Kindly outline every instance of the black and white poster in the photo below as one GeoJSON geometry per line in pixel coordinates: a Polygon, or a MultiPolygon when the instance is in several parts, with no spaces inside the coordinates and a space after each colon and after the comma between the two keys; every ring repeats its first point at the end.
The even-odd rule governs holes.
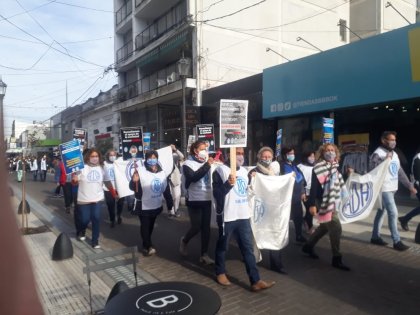
{"type": "Polygon", "coordinates": [[[122,150],[123,160],[136,159],[143,159],[144,155],[143,144],[143,127],[138,127],[120,128],[122,150]]]}
{"type": "Polygon", "coordinates": [[[222,99],[220,102],[220,148],[235,147],[247,147],[247,120],[248,104],[248,100],[233,100],[222,99]]]}
{"type": "Polygon", "coordinates": [[[199,124],[201,125],[196,125],[196,129],[197,139],[206,143],[206,150],[210,153],[215,153],[215,144],[214,129],[214,125],[212,124],[199,124]]]}

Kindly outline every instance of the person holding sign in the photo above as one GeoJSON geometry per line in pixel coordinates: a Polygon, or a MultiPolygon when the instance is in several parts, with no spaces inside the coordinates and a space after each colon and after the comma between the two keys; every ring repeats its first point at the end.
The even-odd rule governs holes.
{"type": "Polygon", "coordinates": [[[190,158],[184,163],[182,168],[185,181],[186,195],[186,202],[190,219],[191,226],[186,235],[181,238],[180,245],[180,252],[183,256],[187,256],[187,244],[194,236],[201,232],[201,249],[200,262],[207,265],[215,263],[208,255],[208,249],[210,237],[211,207],[211,191],[210,172],[211,166],[214,162],[213,158],[209,157],[206,148],[206,144],[203,140],[198,140],[191,145],[190,152],[190,158]]]}
{"type": "Polygon", "coordinates": [[[302,251],[314,259],[319,259],[313,248],[316,244],[327,232],[329,235],[333,257],[332,258],[332,266],[341,270],[350,271],[349,267],[343,264],[342,259],[342,255],[340,251],[340,241],[342,232],[342,228],[337,213],[341,198],[342,193],[345,188],[345,184],[342,175],[338,170],[339,152],[338,148],[333,144],[328,143],[321,146],[318,151],[319,159],[313,169],[311,183],[311,188],[308,202],[309,206],[309,210],[313,216],[317,215],[320,224],[314,232],[310,235],[308,241],[302,246],[302,251]]]}
{"type": "Polygon", "coordinates": [[[167,204],[167,208],[170,209],[173,207],[173,202],[166,176],[160,165],[158,163],[158,152],[150,149],[145,155],[145,167],[140,169],[140,172],[136,169],[129,184],[129,188],[135,193],[135,200],[133,213],[139,215],[140,225],[140,233],[142,238],[143,252],[145,256],[155,255],[156,251],[153,247],[151,237],[153,231],[156,218],[162,211],[162,194],[165,199],[167,204]]]}
{"type": "Polygon", "coordinates": [[[242,254],[251,285],[251,291],[255,292],[272,287],[276,283],[271,281],[267,282],[260,279],[259,271],[257,267],[253,249],[253,235],[250,220],[250,212],[248,206],[247,190],[248,188],[248,173],[246,169],[241,166],[244,164],[244,149],[239,147],[231,148],[230,157],[236,159],[232,161],[231,167],[225,164],[217,167],[213,174],[213,193],[216,203],[217,222],[219,229],[219,236],[216,247],[215,262],[217,281],[220,285],[227,286],[231,284],[226,274],[225,265],[225,256],[231,236],[235,236],[237,243],[242,254]]]}
{"type": "MultiPolygon", "coordinates": [[[[100,248],[99,242],[100,226],[100,216],[101,204],[100,202],[104,200],[104,195],[103,184],[107,187],[115,199],[118,196],[110,181],[104,179],[105,174],[102,164],[101,155],[99,151],[95,149],[89,149],[84,156],[84,168],[78,173],[73,173],[72,178],[73,184],[78,184],[78,191],[77,200],[81,223],[81,230],[84,231],[91,220],[92,224],[92,247],[96,249],[100,248]]],[[[85,235],[79,235],[81,240],[85,239],[85,235]]],[[[80,233],[81,231],[76,231],[80,233]]]]}

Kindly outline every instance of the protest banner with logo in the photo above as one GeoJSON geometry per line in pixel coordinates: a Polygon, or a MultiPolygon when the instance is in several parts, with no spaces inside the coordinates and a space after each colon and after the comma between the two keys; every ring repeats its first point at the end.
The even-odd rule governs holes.
{"type": "Polygon", "coordinates": [[[194,135],[189,135],[188,137],[187,150],[187,154],[190,150],[191,146],[196,140],[196,136],[194,135]]]}
{"type": "Polygon", "coordinates": [[[59,149],[62,157],[62,161],[64,164],[66,175],[79,171],[84,168],[84,163],[82,153],[80,150],[80,145],[78,140],[75,139],[68,142],[59,145],[59,149]]]}
{"type": "Polygon", "coordinates": [[[201,125],[196,125],[196,129],[197,139],[206,143],[206,150],[210,153],[215,153],[215,144],[214,129],[214,125],[212,124],[199,124],[201,125]]]}
{"type": "Polygon", "coordinates": [[[150,150],[151,140],[151,132],[144,132],[143,135],[143,147],[145,153],[147,151],[150,150]]]}
{"type": "Polygon", "coordinates": [[[334,143],[334,119],[330,118],[323,118],[323,143],[334,143]]]}
{"type": "Polygon", "coordinates": [[[140,127],[136,127],[122,128],[120,129],[122,149],[123,160],[136,159],[143,159],[144,155],[143,146],[143,127],[139,126],[140,127]]]}
{"type": "Polygon", "coordinates": [[[276,144],[275,157],[277,157],[281,155],[282,136],[282,129],[279,129],[276,134],[276,144]]]}

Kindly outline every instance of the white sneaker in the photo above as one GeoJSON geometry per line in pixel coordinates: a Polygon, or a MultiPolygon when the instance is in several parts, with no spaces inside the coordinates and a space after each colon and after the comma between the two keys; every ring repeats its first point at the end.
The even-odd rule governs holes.
{"type": "Polygon", "coordinates": [[[86,239],[86,237],[84,236],[78,236],[78,240],[81,241],[87,240],[86,239]]]}
{"type": "Polygon", "coordinates": [[[99,249],[102,247],[98,244],[97,244],[92,247],[95,249],[99,249]]]}
{"type": "Polygon", "coordinates": [[[156,254],[156,250],[152,247],[150,247],[148,251],[148,256],[152,256],[152,255],[156,254]]]}
{"type": "Polygon", "coordinates": [[[208,254],[204,254],[204,255],[200,257],[200,263],[204,264],[205,265],[213,265],[215,263],[214,260],[209,257],[208,254]]]}
{"type": "Polygon", "coordinates": [[[180,243],[179,250],[182,256],[187,256],[188,254],[187,244],[184,241],[184,237],[182,237],[180,241],[180,243]]]}

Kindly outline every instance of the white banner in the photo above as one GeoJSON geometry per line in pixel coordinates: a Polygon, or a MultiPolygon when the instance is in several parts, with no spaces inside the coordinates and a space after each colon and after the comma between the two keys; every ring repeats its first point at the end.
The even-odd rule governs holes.
{"type": "Polygon", "coordinates": [[[289,227],[291,204],[292,195],[295,178],[292,173],[281,176],[269,176],[258,173],[257,172],[249,190],[249,205],[251,212],[251,223],[258,249],[265,249],[278,250],[283,248],[288,244],[289,236],[289,227]]]}
{"type": "Polygon", "coordinates": [[[348,194],[343,198],[343,202],[338,213],[341,223],[344,224],[362,220],[368,217],[373,209],[377,207],[377,203],[378,197],[380,203],[381,190],[391,159],[387,159],[374,169],[365,175],[361,175],[354,173],[351,174],[346,183],[347,192],[348,194]]]}
{"type": "MultiPolygon", "coordinates": [[[[127,160],[117,159],[114,163],[114,167],[116,187],[120,198],[134,194],[134,192],[129,189],[129,183],[131,179],[134,172],[135,167],[133,159],[127,160]]],[[[170,175],[173,169],[173,163],[172,150],[170,146],[168,146],[157,150],[159,156],[158,160],[166,176],[170,175]]],[[[136,164],[141,177],[141,172],[144,171],[143,164],[142,160],[138,160],[136,164]]]]}

